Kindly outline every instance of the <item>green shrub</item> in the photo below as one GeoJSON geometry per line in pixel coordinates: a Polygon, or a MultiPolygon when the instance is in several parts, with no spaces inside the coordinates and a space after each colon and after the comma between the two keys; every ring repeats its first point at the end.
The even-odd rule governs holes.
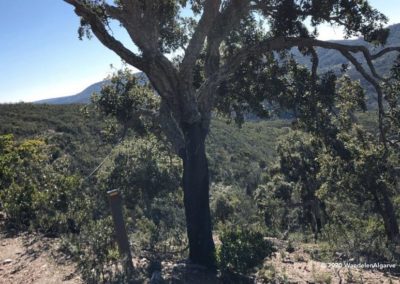
{"type": "Polygon", "coordinates": [[[226,185],[219,183],[211,185],[210,202],[210,207],[213,218],[214,228],[217,231],[223,231],[225,227],[230,227],[234,226],[237,227],[258,228],[264,223],[254,203],[253,197],[245,192],[245,190],[237,186],[226,185]]]}
{"type": "Polygon", "coordinates": [[[0,135],[0,209],[5,213],[7,218],[6,223],[7,227],[19,230],[32,229],[52,236],[72,230],[79,218],[75,216],[78,211],[72,208],[81,206],[82,197],[78,195],[81,180],[78,176],[69,174],[65,169],[68,165],[68,159],[60,158],[53,160],[54,147],[38,139],[27,139],[20,141],[15,141],[13,135],[0,135]]]}
{"type": "Polygon", "coordinates": [[[321,234],[322,238],[328,242],[331,250],[337,252],[342,252],[344,255],[354,257],[358,262],[369,261],[395,261],[394,257],[394,252],[387,245],[383,223],[377,215],[366,216],[364,217],[355,215],[348,217],[339,214],[333,218],[335,218],[333,222],[325,227],[321,234]],[[339,222],[336,218],[341,218],[339,222]]]}
{"type": "Polygon", "coordinates": [[[246,273],[256,266],[262,263],[265,258],[270,256],[274,250],[273,246],[269,241],[265,240],[263,234],[257,231],[245,229],[244,230],[238,229],[231,230],[222,232],[220,239],[222,243],[217,252],[217,257],[220,268],[224,271],[231,270],[242,273],[246,273]]]}
{"type": "Polygon", "coordinates": [[[0,201],[2,209],[6,214],[7,218],[7,225],[9,228],[13,228],[17,229],[29,226],[31,220],[35,218],[35,213],[32,206],[32,196],[36,188],[33,186],[22,186],[12,183],[9,187],[0,192],[0,201]]]}
{"type": "Polygon", "coordinates": [[[79,265],[79,269],[86,283],[124,283],[124,274],[119,264],[119,252],[114,237],[113,223],[111,217],[98,220],[91,220],[82,226],[80,234],[76,235],[72,234],[64,237],[61,249],[66,253],[72,256],[79,265]]]}

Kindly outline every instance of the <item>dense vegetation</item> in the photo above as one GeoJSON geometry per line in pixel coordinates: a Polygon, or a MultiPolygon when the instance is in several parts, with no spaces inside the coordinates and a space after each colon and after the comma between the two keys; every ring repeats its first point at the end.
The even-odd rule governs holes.
{"type": "Polygon", "coordinates": [[[62,105],[58,106],[27,104],[6,104],[0,105],[0,134],[13,134],[14,138],[19,141],[29,138],[39,138],[44,140],[47,145],[52,145],[56,146],[53,154],[55,159],[64,155],[68,158],[70,163],[69,167],[72,172],[84,175],[88,175],[93,168],[100,163],[102,156],[111,148],[103,143],[104,139],[101,132],[103,126],[103,122],[92,119],[86,119],[81,110],[82,106],[76,105],[64,106],[62,105]]]}
{"type": "MultiPolygon", "coordinates": [[[[113,238],[113,229],[106,196],[106,190],[117,188],[122,192],[129,235],[135,256],[144,256],[154,262],[164,259],[176,260],[187,256],[187,242],[185,231],[183,200],[180,182],[181,162],[153,135],[140,135],[129,131],[122,142],[112,136],[119,131],[111,118],[101,124],[98,116],[82,106],[68,105],[60,106],[17,104],[13,105],[1,105],[0,143],[1,207],[7,218],[6,226],[9,231],[29,230],[41,232],[50,236],[62,236],[64,252],[75,256],[87,281],[92,282],[110,280],[123,281],[124,275],[118,263],[118,251],[113,238]],[[101,161],[101,168],[92,173],[101,161]]],[[[388,168],[395,160],[392,156],[378,163],[380,150],[374,146],[374,135],[377,131],[376,116],[372,113],[356,113],[361,124],[350,123],[346,115],[348,104],[342,104],[343,119],[333,123],[341,129],[341,139],[352,152],[354,167],[349,168],[343,158],[330,150],[323,137],[304,132],[289,120],[247,121],[240,128],[219,118],[214,119],[207,145],[212,184],[211,205],[215,234],[220,236],[222,243],[217,252],[222,271],[229,272],[251,273],[273,249],[263,238],[269,236],[307,242],[317,241],[324,245],[324,260],[333,259],[338,250],[350,258],[386,261],[396,261],[398,255],[387,236],[378,205],[366,190],[364,175],[390,175],[388,168]]],[[[400,196],[392,177],[391,197],[398,219],[400,196]]]]}
{"type": "MultiPolygon", "coordinates": [[[[131,132],[122,142],[112,138],[113,123],[109,121],[101,124],[98,116],[88,114],[82,106],[72,105],[57,106],[22,104],[0,105],[1,157],[0,161],[1,186],[0,201],[2,210],[7,216],[6,228],[10,231],[30,230],[41,232],[49,236],[63,236],[66,252],[76,256],[88,280],[96,281],[109,277],[119,279],[115,270],[110,277],[105,270],[108,264],[117,262],[118,251],[113,238],[112,227],[106,194],[107,190],[118,188],[123,194],[126,211],[126,218],[134,252],[150,258],[182,258],[187,254],[183,204],[180,180],[181,164],[165,147],[158,145],[155,136],[139,137],[131,132]],[[96,172],[92,173],[102,161],[101,167],[96,172]],[[173,255],[172,251],[182,251],[173,255]]],[[[239,128],[220,119],[214,119],[208,145],[213,185],[213,209],[216,227],[226,231],[226,226],[245,226],[249,220],[260,223],[259,215],[251,196],[276,153],[274,147],[279,136],[288,133],[290,123],[286,121],[270,121],[248,122],[239,128]]]]}

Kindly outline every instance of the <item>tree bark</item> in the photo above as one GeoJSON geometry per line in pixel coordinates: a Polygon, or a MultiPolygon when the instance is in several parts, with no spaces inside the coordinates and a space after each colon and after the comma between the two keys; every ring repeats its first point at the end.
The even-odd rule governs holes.
{"type": "Polygon", "coordinates": [[[376,190],[373,192],[378,211],[382,217],[384,222],[384,226],[387,237],[390,242],[400,243],[400,236],[399,227],[393,205],[385,186],[380,186],[378,189],[379,192],[376,190]]]}
{"type": "Polygon", "coordinates": [[[181,154],[183,161],[183,179],[184,201],[185,210],[190,253],[189,258],[192,263],[202,265],[212,270],[216,270],[215,253],[215,248],[212,236],[212,230],[211,217],[209,203],[209,178],[208,163],[205,150],[205,139],[208,131],[202,127],[201,122],[191,124],[186,124],[182,126],[185,139],[185,148],[181,154]]]}

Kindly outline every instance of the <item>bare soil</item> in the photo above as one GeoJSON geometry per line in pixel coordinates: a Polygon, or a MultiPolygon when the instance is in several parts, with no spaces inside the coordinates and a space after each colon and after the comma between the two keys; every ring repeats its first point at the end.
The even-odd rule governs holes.
{"type": "Polygon", "coordinates": [[[74,264],[63,256],[54,254],[57,250],[58,242],[56,239],[49,239],[32,235],[22,235],[10,237],[0,234],[0,284],[54,284],[59,283],[74,284],[83,283],[77,272],[74,264]]]}
{"type": "MultiPolygon", "coordinates": [[[[0,284],[50,284],[54,283],[79,284],[84,283],[76,269],[76,265],[64,255],[58,252],[59,240],[36,235],[27,234],[9,237],[0,233],[0,284]]],[[[296,244],[292,253],[286,251],[288,243],[274,238],[272,241],[278,249],[271,259],[266,260],[263,267],[255,276],[248,278],[230,278],[227,283],[238,283],[235,279],[241,279],[240,283],[332,283],[368,283],[372,284],[379,283],[385,284],[387,283],[400,284],[400,277],[383,270],[373,270],[353,268],[338,267],[313,259],[310,254],[312,250],[318,248],[310,244],[296,244]]],[[[162,270],[161,274],[167,283],[223,283],[222,278],[214,278],[198,269],[191,267],[188,272],[184,264],[165,261],[162,265],[162,270]]],[[[135,267],[147,266],[147,260],[134,258],[133,260],[135,267]]]]}
{"type": "Polygon", "coordinates": [[[318,249],[317,245],[309,244],[297,244],[291,253],[287,252],[287,242],[275,239],[273,242],[278,249],[272,258],[265,262],[264,267],[260,272],[258,276],[259,280],[256,282],[263,283],[330,283],[341,283],[351,283],[376,284],[380,283],[385,284],[400,283],[400,277],[390,273],[390,271],[384,269],[380,270],[376,269],[364,269],[352,267],[346,267],[346,261],[338,261],[334,263],[328,263],[315,260],[311,257],[310,252],[314,249],[318,249]]]}

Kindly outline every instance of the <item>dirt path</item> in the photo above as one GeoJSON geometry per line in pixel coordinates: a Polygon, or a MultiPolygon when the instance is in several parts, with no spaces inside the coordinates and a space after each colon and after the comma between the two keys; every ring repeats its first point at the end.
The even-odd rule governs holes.
{"type": "Polygon", "coordinates": [[[267,283],[323,283],[338,284],[351,283],[376,284],[380,283],[385,284],[400,284],[400,277],[386,273],[385,269],[380,270],[374,269],[363,269],[355,267],[350,267],[349,263],[347,266],[342,262],[332,263],[326,263],[313,260],[309,253],[310,249],[313,245],[309,245],[303,244],[297,247],[290,253],[286,251],[287,243],[283,244],[280,240],[273,241],[277,245],[278,250],[271,259],[266,262],[261,277],[267,283]]]}
{"type": "Polygon", "coordinates": [[[33,284],[50,284],[55,283],[77,284],[83,283],[75,271],[75,267],[70,261],[57,257],[52,256],[52,252],[57,245],[54,240],[41,238],[40,241],[36,236],[28,235],[9,238],[0,234],[0,284],[33,284]]]}
{"type": "MultiPolygon", "coordinates": [[[[80,284],[84,283],[79,276],[73,263],[61,255],[54,255],[58,245],[57,240],[42,238],[44,236],[26,235],[9,238],[0,233],[0,284],[57,284],[61,283],[70,284],[80,284]]],[[[392,284],[400,283],[400,278],[386,273],[382,270],[367,270],[355,268],[340,267],[313,260],[309,253],[310,248],[304,244],[297,246],[291,254],[286,251],[287,243],[276,239],[272,240],[278,250],[271,259],[267,261],[256,277],[256,283],[333,283],[372,283],[392,284]]],[[[173,278],[177,275],[176,269],[171,268],[168,274],[173,278]]],[[[179,264],[170,263],[171,267],[179,268],[179,264]]],[[[167,264],[163,263],[164,268],[168,270],[167,264]]],[[[188,283],[195,283],[192,278],[188,283]]]]}

